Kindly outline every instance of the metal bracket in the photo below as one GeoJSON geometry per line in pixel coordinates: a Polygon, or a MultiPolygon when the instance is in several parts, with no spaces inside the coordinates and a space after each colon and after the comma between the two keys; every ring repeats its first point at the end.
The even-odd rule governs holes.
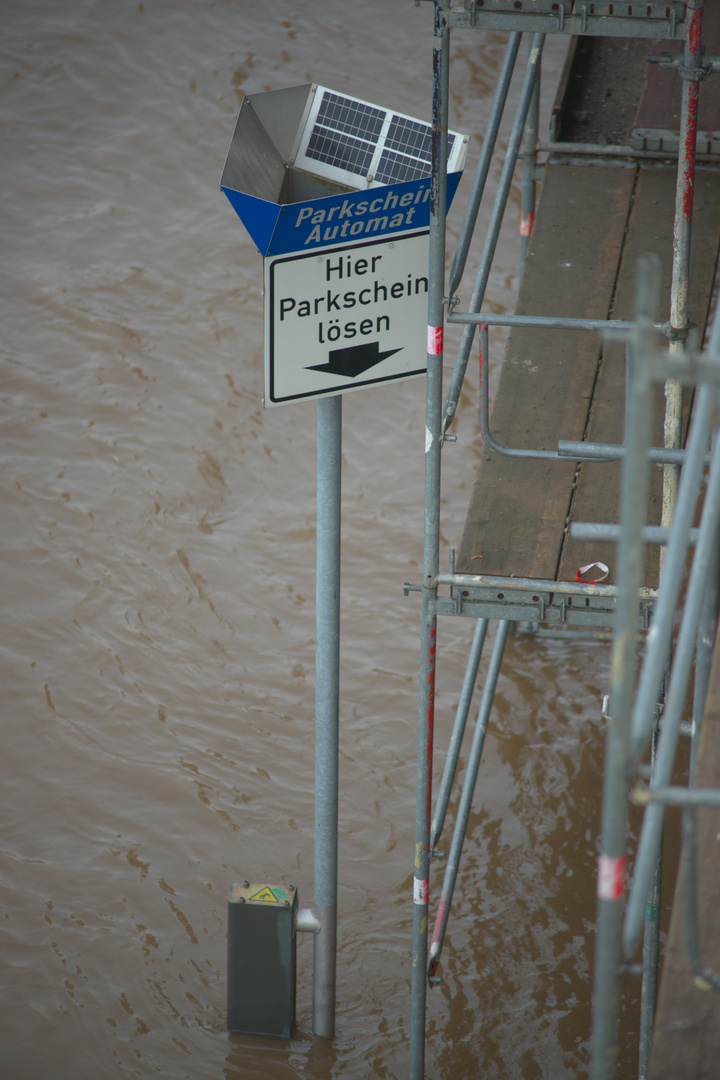
{"type": "Polygon", "coordinates": [[[307,932],[315,934],[319,933],[322,928],[321,922],[311,908],[298,908],[296,913],[295,922],[296,931],[301,932],[307,932]]]}
{"type": "Polygon", "coordinates": [[[695,328],[697,330],[697,323],[689,323],[685,328],[673,327],[671,323],[667,322],[658,328],[669,341],[685,341],[695,328]]]}
{"type": "Polygon", "coordinates": [[[682,22],[685,12],[685,3],[674,2],[670,4],[663,2],[644,3],[640,4],[630,2],[620,3],[615,0],[594,0],[588,4],[584,3],[580,8],[582,16],[586,19],[588,14],[595,18],[606,18],[610,16],[620,19],[627,19],[631,21],[645,21],[649,19],[661,19],[668,18],[668,7],[673,36],[675,31],[675,26],[679,15],[682,22]]]}
{"type": "Polygon", "coordinates": [[[492,12],[505,12],[515,14],[519,11],[532,14],[557,16],[559,10],[569,15],[572,9],[572,0],[523,0],[483,0],[465,0],[465,9],[469,11],[492,12]]]}
{"type": "Polygon", "coordinates": [[[623,37],[644,37],[650,39],[676,39],[682,36],[677,29],[686,22],[686,4],[681,0],[655,0],[639,3],[628,0],[528,0],[465,0],[463,12],[456,9],[447,11],[449,27],[497,29],[573,34],[598,33],[602,36],[623,37]]]}
{"type": "Polygon", "coordinates": [[[689,68],[684,65],[684,54],[664,52],[659,54],[650,54],[645,57],[646,62],[659,64],[660,68],[676,70],[682,80],[699,83],[707,76],[720,70],[720,57],[703,57],[700,67],[694,68],[689,68]]]}

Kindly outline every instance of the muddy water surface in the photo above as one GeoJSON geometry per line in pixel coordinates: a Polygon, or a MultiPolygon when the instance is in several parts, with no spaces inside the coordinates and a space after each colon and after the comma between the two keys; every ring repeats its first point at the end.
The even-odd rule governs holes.
{"type": "MultiPolygon", "coordinates": [[[[3,932],[2,1075],[9,1080],[156,1076],[200,1078],[401,1077],[407,1075],[419,604],[400,587],[420,575],[424,407],[421,381],[349,395],[344,406],[340,925],[337,1037],[331,1045],[311,1036],[311,944],[298,943],[298,1027],[291,1043],[228,1036],[224,1031],[226,895],[231,881],[245,878],[297,884],[303,905],[312,903],[315,431],[313,403],[263,412],[261,258],[217,186],[242,94],[313,81],[425,118],[429,116],[432,37],[430,5],[366,0],[361,4],[74,0],[8,0],[3,7],[0,115],[3,130],[1,346],[2,370],[2,820],[0,902],[3,932]]],[[[608,647],[518,638],[508,646],[442,965],[443,985],[429,995],[427,1069],[431,1077],[575,1078],[587,1070],[597,796],[602,756],[600,700],[607,687],[608,647]]],[[[453,44],[453,127],[471,134],[471,171],[504,47],[502,36],[478,37],[453,44]]],[[[459,540],[479,445],[473,371],[445,460],[443,549],[459,540]]],[[[458,619],[440,626],[437,727],[442,762],[473,626],[458,619]]],[[[516,281],[516,192],[488,296],[498,311],[511,308],[516,281]]],[[[548,86],[558,77],[564,45],[548,44],[548,86]]],[[[469,173],[449,225],[456,236],[469,173]]]]}

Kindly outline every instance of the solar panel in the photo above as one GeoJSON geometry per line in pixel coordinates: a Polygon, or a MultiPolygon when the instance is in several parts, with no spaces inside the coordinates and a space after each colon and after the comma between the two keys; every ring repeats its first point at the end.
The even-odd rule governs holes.
{"type": "Polygon", "coordinates": [[[398,151],[425,159],[429,164],[431,155],[431,130],[429,125],[395,114],[392,118],[389,129],[386,142],[389,147],[398,151]]]}
{"type": "Polygon", "coordinates": [[[314,125],[311,131],[306,154],[314,160],[361,175],[367,174],[385,119],[385,111],[328,91],[324,91],[314,125]]]}
{"type": "MultiPolygon", "coordinates": [[[[370,185],[402,182],[429,177],[431,170],[431,126],[415,119],[374,106],[360,100],[347,97],[317,86],[314,102],[301,138],[295,161],[296,165],[357,187],[360,176],[370,185]],[[312,160],[312,167],[302,159],[312,160]]],[[[456,136],[452,132],[448,136],[448,171],[452,170],[452,150],[456,143],[456,136]]]]}
{"type": "MultiPolygon", "coordinates": [[[[431,174],[431,152],[432,142],[430,125],[397,114],[393,114],[377,168],[375,172],[375,179],[383,183],[400,182],[423,178],[431,174]]],[[[450,133],[448,137],[448,156],[450,156],[455,137],[450,133]]]]}

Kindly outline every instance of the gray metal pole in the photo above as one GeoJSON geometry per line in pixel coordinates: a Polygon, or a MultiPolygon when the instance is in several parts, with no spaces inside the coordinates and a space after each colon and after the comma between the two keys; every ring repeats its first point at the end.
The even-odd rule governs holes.
{"type": "MultiPolygon", "coordinates": [[[[715,640],[718,624],[718,609],[720,602],[720,551],[716,550],[711,554],[712,562],[708,575],[708,582],[704,597],[696,648],[696,663],[693,705],[693,719],[690,773],[690,783],[693,782],[710,673],[715,640]]],[[[716,356],[720,350],[720,319],[716,318],[713,327],[709,344],[710,356],[716,356]]]]}
{"type": "Polygon", "coordinates": [[[318,399],[316,625],[315,824],[314,881],[314,912],[321,927],[314,937],[313,1008],[313,1032],[325,1038],[333,1038],[335,1029],[337,910],[338,804],[340,553],[341,497],[342,397],[318,399]]]}
{"type": "Polygon", "coordinates": [[[477,620],[452,732],[431,827],[431,854],[442,833],[464,734],[488,625],[488,618],[479,618],[477,620]]]}
{"type": "MultiPolygon", "coordinates": [[[[488,325],[499,323],[497,317],[490,316],[487,324],[480,322],[479,327],[479,347],[480,369],[479,394],[479,414],[481,434],[484,442],[489,449],[503,456],[539,460],[551,460],[570,459],[575,461],[596,460],[623,460],[625,456],[625,446],[621,444],[601,444],[582,441],[570,441],[558,440],[558,451],[547,451],[505,446],[498,443],[490,432],[489,417],[488,373],[489,369],[489,340],[488,325]]],[[[681,464],[685,462],[686,451],[682,449],[670,449],[650,447],[648,451],[649,460],[656,464],[673,463],[681,464]]],[[[461,313],[459,317],[449,317],[448,321],[462,321],[464,317],[461,313]]],[[[531,319],[527,322],[539,325],[538,319],[531,319]]],[[[633,329],[634,323],[626,323],[629,329],[633,329]]]]}
{"type": "Polygon", "coordinates": [[[718,624],[718,610],[720,578],[720,551],[716,549],[712,554],[712,564],[709,570],[708,581],[703,601],[703,606],[697,638],[695,675],[693,704],[692,742],[689,780],[692,785],[696,766],[700,737],[710,676],[714,646],[718,624]]]}
{"type": "MultiPolygon", "coordinates": [[[[538,75],[545,34],[539,33],[533,35],[527,69],[504,163],[470,305],[470,312],[478,312],[482,305],[518,156],[536,79],[538,75]]],[[[443,426],[446,431],[455,415],[474,335],[474,326],[469,325],[464,333],[454,367],[446,400],[443,426]]]]}
{"type": "Polygon", "coordinates": [[[435,672],[437,620],[436,609],[439,562],[440,475],[444,307],[446,185],[449,48],[449,29],[444,5],[436,0],[434,11],[432,132],[432,149],[426,402],[424,536],[421,643],[417,757],[411,996],[409,1080],[424,1080],[427,949],[435,672]]]}
{"type": "MultiPolygon", "coordinates": [[[[649,1063],[657,1000],[660,918],[662,875],[662,843],[660,843],[653,873],[646,897],[645,920],[643,943],[643,968],[641,990],[641,1002],[638,1080],[646,1080],[649,1063]]],[[[652,767],[655,762],[658,734],[657,726],[653,735],[652,754],[652,767]]]]}
{"type": "Polygon", "coordinates": [[[434,977],[439,963],[455,885],[480,765],[484,743],[505,647],[511,623],[504,620],[499,622],[477,719],[449,855],[440,898],[430,951],[428,972],[430,977],[434,977]]]}
{"type": "MultiPolygon", "coordinates": [[[[681,865],[685,890],[685,931],[687,956],[693,971],[716,990],[720,990],[720,976],[702,962],[699,950],[698,916],[697,911],[697,865],[695,808],[698,803],[683,805],[682,821],[683,827],[683,851],[681,865]]],[[[713,790],[712,795],[719,794],[713,790]]],[[[706,791],[705,798],[710,793],[706,791]]]]}
{"type": "MultiPolygon", "coordinates": [[[[536,199],[536,172],[539,117],[540,83],[540,71],[538,71],[526,123],[523,148],[524,153],[520,234],[520,273],[522,273],[534,222],[536,199]]],[[[529,40],[529,56],[533,46],[529,40]]]]}
{"type": "MultiPolygon", "coordinates": [[[[684,52],[685,76],[682,80],[682,94],[680,120],[678,168],[673,236],[673,261],[670,306],[670,321],[673,328],[682,332],[687,331],[689,324],[688,302],[690,249],[694,188],[699,82],[690,77],[691,69],[700,69],[702,62],[701,36],[703,12],[703,0],[688,0],[686,14],[688,29],[684,52]]],[[[665,446],[675,448],[681,446],[683,401],[682,384],[676,380],[669,380],[665,386],[666,406],[664,430],[665,446]]],[[[673,517],[679,474],[679,467],[670,465],[664,468],[662,508],[662,524],[670,526],[673,517]]],[[[669,352],[681,352],[685,345],[681,339],[670,343],[669,352]]],[[[661,550],[661,569],[664,556],[661,550]]]]}
{"type": "MultiPolygon", "coordinates": [[[[448,323],[471,325],[482,325],[533,327],[544,329],[567,329],[592,331],[625,333],[634,329],[634,322],[626,320],[599,319],[530,315],[504,314],[474,311],[454,311],[448,315],[448,323]]],[[[656,329],[662,332],[670,324],[657,324],[656,329]]]]}
{"type": "Polygon", "coordinates": [[[448,295],[453,297],[462,277],[476,222],[478,212],[492,160],[500,124],[502,117],[522,35],[517,31],[512,31],[509,36],[503,63],[497,84],[490,116],[484,135],[476,172],[464,219],[457,250],[454,256],[449,276],[448,295]]]}
{"type": "Polygon", "coordinates": [[[646,256],[640,260],[636,301],[638,330],[633,345],[630,429],[627,438],[627,452],[622,476],[620,510],[622,531],[618,555],[618,591],[611,666],[611,714],[607,724],[601,843],[597,880],[598,925],[596,938],[591,1080],[613,1080],[617,1053],[617,1028],[622,919],[625,884],[627,829],[627,790],[629,755],[629,728],[637,658],[638,591],[642,583],[643,555],[641,536],[646,512],[649,470],[646,451],[650,437],[651,401],[647,356],[653,349],[653,327],[659,296],[659,259],[646,256]]]}

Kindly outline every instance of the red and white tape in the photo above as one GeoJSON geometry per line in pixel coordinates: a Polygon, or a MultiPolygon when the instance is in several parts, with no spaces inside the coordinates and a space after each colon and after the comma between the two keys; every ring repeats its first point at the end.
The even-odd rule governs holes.
{"type": "Polygon", "coordinates": [[[617,901],[623,896],[625,885],[626,857],[617,857],[601,854],[598,860],[598,871],[597,894],[599,899],[617,901]]]}
{"type": "Polygon", "coordinates": [[[609,574],[609,569],[607,565],[601,562],[593,562],[578,569],[575,576],[577,582],[594,585],[598,584],[605,580],[609,574]],[[596,579],[588,580],[583,576],[596,568],[602,572],[596,579]]]}
{"type": "Polygon", "coordinates": [[[429,897],[429,879],[422,880],[414,877],[413,899],[414,903],[427,906],[429,897]]]}
{"type": "Polygon", "coordinates": [[[521,214],[520,236],[524,237],[530,237],[532,234],[535,213],[530,211],[526,214],[521,214]]]}
{"type": "Polygon", "coordinates": [[[443,326],[438,327],[428,326],[427,347],[427,353],[430,355],[441,355],[443,351],[443,326]]]}

